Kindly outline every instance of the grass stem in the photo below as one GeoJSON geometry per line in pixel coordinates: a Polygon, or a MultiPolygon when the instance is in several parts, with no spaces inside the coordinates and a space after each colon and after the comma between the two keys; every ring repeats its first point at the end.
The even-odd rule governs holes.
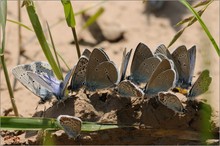
{"type": "MultiPolygon", "coordinates": [[[[18,25],[18,49],[19,49],[17,61],[17,65],[21,64],[20,63],[20,59],[22,52],[23,54],[22,41],[22,36],[21,29],[21,25],[18,25]]],[[[18,0],[17,4],[18,12],[18,22],[21,22],[21,0],[18,0]]],[[[13,92],[15,90],[17,81],[18,80],[14,79],[13,86],[13,92]]]]}
{"type": "Polygon", "coordinates": [[[182,4],[186,6],[193,14],[199,22],[205,32],[213,45],[218,55],[219,57],[220,55],[220,50],[216,42],[209,31],[207,27],[199,15],[191,6],[186,0],[179,0],[182,4]]]}
{"type": "Polygon", "coordinates": [[[81,54],[78,42],[76,31],[75,27],[71,27],[74,38],[76,46],[77,54],[78,54],[78,58],[80,58],[81,54]]]}
{"type": "Polygon", "coordinates": [[[15,100],[13,92],[10,81],[8,74],[8,71],[5,63],[4,54],[2,54],[0,55],[1,61],[1,62],[4,73],[7,85],[10,97],[10,98],[12,105],[13,110],[16,117],[17,116],[18,117],[19,116],[16,104],[15,105],[15,100]]]}

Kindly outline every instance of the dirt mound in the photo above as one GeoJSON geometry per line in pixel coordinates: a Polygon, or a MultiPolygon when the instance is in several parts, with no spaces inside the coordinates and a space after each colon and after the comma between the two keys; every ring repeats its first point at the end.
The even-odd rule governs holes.
{"type": "MultiPolygon", "coordinates": [[[[106,123],[114,123],[122,126],[131,125],[136,125],[135,127],[131,127],[87,133],[83,131],[77,140],[69,139],[67,135],[61,130],[54,132],[49,132],[48,136],[53,138],[55,144],[130,144],[201,144],[211,137],[208,137],[214,132],[216,139],[219,133],[214,131],[215,124],[214,126],[210,120],[212,113],[211,107],[203,101],[185,101],[185,113],[181,115],[177,114],[160,103],[157,99],[157,97],[146,100],[139,99],[135,97],[127,98],[108,93],[95,93],[91,95],[87,95],[83,93],[80,93],[69,98],[63,102],[56,102],[49,108],[45,112],[41,111],[41,116],[52,118],[55,118],[62,114],[76,116],[80,118],[84,121],[88,121],[106,123]]],[[[45,139],[45,135],[29,132],[25,133],[26,142],[22,143],[31,144],[41,144],[45,139]]],[[[10,140],[11,144],[16,144],[11,141],[10,140]]],[[[35,115],[39,115],[39,111],[35,115]]]]}

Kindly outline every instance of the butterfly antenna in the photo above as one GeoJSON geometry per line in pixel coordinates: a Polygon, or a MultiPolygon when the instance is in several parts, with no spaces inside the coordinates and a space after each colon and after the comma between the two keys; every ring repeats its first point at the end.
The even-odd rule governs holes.
{"type": "Polygon", "coordinates": [[[78,142],[79,142],[79,145],[83,145],[81,143],[81,134],[79,135],[74,139],[78,142]]]}
{"type": "Polygon", "coordinates": [[[65,105],[64,100],[60,100],[55,103],[57,107],[58,108],[59,108],[59,104],[62,103],[64,106],[65,108],[65,105]]]}
{"type": "MultiPolygon", "coordinates": [[[[103,110],[103,115],[101,117],[99,121],[102,121],[103,118],[104,118],[104,115],[105,115],[108,107],[108,106],[105,106],[104,110],[103,110]]],[[[108,93],[106,94],[106,100],[107,100],[109,95],[108,93]]],[[[102,125],[101,124],[99,130],[100,130],[102,125]]],[[[106,101],[105,102],[106,103],[106,101]]],[[[102,123],[101,123],[102,124],[102,123]]]]}
{"type": "Polygon", "coordinates": [[[147,89],[148,82],[147,82],[143,89],[144,93],[148,90],[147,89]]]}
{"type": "Polygon", "coordinates": [[[131,102],[132,106],[138,99],[140,105],[140,103],[142,103],[144,98],[142,97],[138,97],[136,98],[135,99],[135,100],[131,102]],[[141,98],[141,99],[140,100],[140,98],[141,98]]]}
{"type": "Polygon", "coordinates": [[[39,104],[40,103],[38,103],[35,109],[37,111],[39,104]]]}
{"type": "Polygon", "coordinates": [[[46,106],[44,104],[44,108],[43,112],[42,117],[45,117],[46,110],[46,106]]]}

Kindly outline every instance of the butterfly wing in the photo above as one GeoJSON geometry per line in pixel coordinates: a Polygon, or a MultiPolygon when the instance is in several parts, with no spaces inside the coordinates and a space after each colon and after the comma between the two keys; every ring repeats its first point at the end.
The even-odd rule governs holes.
{"type": "Polygon", "coordinates": [[[82,54],[81,56],[86,56],[84,57],[90,58],[91,53],[92,52],[87,49],[85,49],[82,54]]]}
{"type": "Polygon", "coordinates": [[[131,75],[132,76],[139,67],[142,62],[146,59],[150,57],[153,57],[153,55],[151,51],[145,44],[141,43],[139,43],[135,50],[132,62],[130,71],[131,75]]]}
{"type": "Polygon", "coordinates": [[[167,59],[162,60],[160,63],[159,63],[154,71],[151,76],[149,80],[149,82],[152,82],[158,75],[164,71],[165,71],[172,68],[172,66],[169,60],[167,59]]]}
{"type": "Polygon", "coordinates": [[[173,87],[175,80],[175,71],[173,69],[169,69],[167,70],[162,72],[155,77],[150,79],[149,83],[147,84],[147,88],[145,89],[145,93],[152,96],[156,95],[157,93],[163,91],[167,91],[171,88],[173,87]]]}
{"type": "Polygon", "coordinates": [[[155,56],[159,57],[161,60],[166,59],[170,59],[168,57],[163,54],[159,53],[158,53],[153,56],[155,56]]]}
{"type": "Polygon", "coordinates": [[[90,72],[90,75],[94,77],[93,80],[90,80],[89,83],[86,79],[86,86],[87,90],[92,91],[96,90],[97,89],[103,89],[109,87],[114,86],[115,82],[116,84],[118,80],[118,72],[116,67],[114,63],[110,61],[107,61],[100,63],[95,69],[93,72],[90,72]]]}
{"type": "Polygon", "coordinates": [[[169,59],[173,60],[173,58],[170,52],[164,44],[162,44],[158,46],[154,53],[156,55],[157,54],[161,54],[165,56],[169,59]]]}
{"type": "Polygon", "coordinates": [[[196,46],[191,47],[188,51],[189,58],[190,64],[190,70],[188,83],[191,87],[192,81],[192,80],[194,72],[195,65],[196,59],[196,46]]]}
{"type": "Polygon", "coordinates": [[[77,91],[84,85],[86,76],[86,71],[88,63],[88,61],[89,61],[87,57],[81,56],[77,64],[73,75],[71,81],[71,90],[73,91],[77,91]]]}
{"type": "Polygon", "coordinates": [[[62,127],[65,132],[69,137],[70,138],[74,138],[74,139],[78,137],[80,135],[82,123],[81,119],[79,119],[79,118],[67,115],[61,115],[57,117],[57,121],[60,126],[61,127],[62,127]]]}
{"type": "Polygon", "coordinates": [[[56,79],[53,79],[57,82],[60,83],[60,88],[61,92],[60,90],[60,96],[61,98],[66,96],[66,92],[68,85],[69,82],[71,78],[75,72],[76,68],[76,66],[75,66],[67,73],[63,82],[62,81],[60,82],[61,81],[56,81],[56,79]]]}
{"type": "Polygon", "coordinates": [[[176,95],[169,93],[161,92],[159,93],[158,94],[158,98],[159,100],[163,105],[177,113],[183,113],[184,111],[184,107],[180,100],[179,99],[176,95]]]}
{"type": "Polygon", "coordinates": [[[190,62],[188,52],[185,46],[181,45],[183,46],[179,46],[172,54],[174,61],[176,67],[179,75],[179,79],[178,84],[180,87],[188,89],[187,88],[189,87],[188,80],[189,82],[190,70],[190,62]]]}
{"type": "Polygon", "coordinates": [[[63,99],[64,94],[62,93],[63,83],[57,80],[53,77],[52,77],[45,75],[41,75],[31,72],[27,72],[27,75],[31,77],[32,79],[45,88],[49,91],[53,93],[59,101],[62,97],[63,99]]]}
{"type": "Polygon", "coordinates": [[[95,68],[101,63],[105,61],[109,61],[109,59],[106,53],[101,49],[99,49],[95,48],[92,52],[89,59],[86,71],[86,82],[90,82],[94,81],[94,76],[91,75],[92,72],[94,72],[95,68]]]}
{"type": "Polygon", "coordinates": [[[143,83],[147,83],[149,80],[152,74],[158,65],[161,61],[159,58],[155,57],[151,57],[146,59],[140,64],[140,65],[138,69],[133,73],[132,77],[130,77],[133,82],[137,84],[143,83]]]}
{"type": "Polygon", "coordinates": [[[131,81],[127,80],[124,80],[120,82],[117,86],[117,92],[120,96],[127,97],[142,97],[144,94],[142,90],[133,83],[131,81]]]}
{"type": "Polygon", "coordinates": [[[50,92],[39,84],[39,83],[32,79],[27,75],[27,71],[29,71],[40,74],[46,74],[52,76],[54,76],[53,72],[50,66],[47,62],[34,62],[30,64],[19,65],[12,69],[12,73],[19,82],[21,83],[29,90],[37,96],[41,98],[41,102],[43,103],[46,101],[51,99],[52,95],[52,93],[50,92]]]}
{"type": "Polygon", "coordinates": [[[158,46],[154,53],[155,55],[159,57],[163,60],[164,59],[169,59],[174,65],[174,67],[173,67],[176,73],[176,80],[178,81],[179,80],[179,76],[177,68],[174,63],[174,59],[170,52],[164,44],[162,44],[158,46]]]}
{"type": "Polygon", "coordinates": [[[209,72],[208,70],[204,70],[200,75],[196,81],[193,85],[189,92],[188,96],[186,97],[190,100],[194,100],[196,96],[198,96],[204,93],[209,89],[209,85],[211,84],[212,79],[213,78],[209,76],[209,72]]]}
{"type": "Polygon", "coordinates": [[[119,76],[120,78],[119,82],[123,80],[124,80],[126,74],[127,68],[130,58],[132,50],[132,48],[127,54],[126,52],[126,48],[123,53],[122,62],[120,69],[120,76],[119,76]]]}

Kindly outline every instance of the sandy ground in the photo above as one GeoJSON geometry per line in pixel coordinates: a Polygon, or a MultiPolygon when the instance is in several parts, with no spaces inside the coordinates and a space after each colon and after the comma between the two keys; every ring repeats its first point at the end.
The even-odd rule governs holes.
{"type": "MultiPolygon", "coordinates": [[[[106,30],[111,31],[111,25],[120,25],[119,30],[124,32],[124,39],[114,43],[105,40],[94,46],[80,45],[81,51],[85,48],[92,50],[95,47],[103,47],[112,60],[113,60],[119,68],[122,56],[123,48],[131,49],[136,47],[139,42],[142,42],[148,45],[153,51],[162,43],[168,45],[174,35],[181,28],[175,28],[174,25],[179,21],[191,15],[186,8],[176,1],[172,1],[167,2],[163,9],[155,14],[148,15],[146,11],[146,5],[139,1],[136,2],[132,1],[108,1],[88,12],[92,15],[99,6],[104,7],[105,11],[98,21],[99,24],[106,30]]],[[[212,45],[198,22],[196,23],[189,28],[188,28],[176,43],[170,47],[171,51],[180,45],[186,45],[187,49],[196,44],[197,48],[197,57],[195,71],[195,80],[198,76],[198,73],[205,69],[209,69],[213,79],[209,91],[200,98],[206,98],[215,110],[215,113],[218,117],[219,106],[219,58],[212,45]]],[[[52,34],[58,51],[63,57],[70,67],[74,65],[77,61],[77,54],[75,48],[75,46],[70,44],[73,39],[71,31],[67,26],[65,21],[62,21],[51,28],[52,34]]],[[[46,2],[40,1],[35,2],[37,12],[45,29],[47,20],[51,26],[60,20],[64,17],[63,8],[60,2],[54,1],[48,1],[46,2]]],[[[17,25],[9,22],[7,22],[6,54],[8,70],[11,82],[12,84],[14,79],[11,69],[16,66],[18,55],[18,33],[17,25]]],[[[14,94],[19,113],[23,116],[28,117],[32,116],[35,111],[39,98],[34,95],[19,83],[18,82],[14,94]]],[[[31,63],[33,61],[46,61],[45,57],[40,48],[40,46],[33,32],[26,29],[22,29],[22,36],[23,46],[25,53],[30,59],[21,58],[21,64],[31,63]]],[[[205,12],[202,17],[219,46],[219,1],[214,1],[205,12]]],[[[1,108],[1,116],[3,112],[11,107],[11,105],[7,88],[4,77],[3,71],[1,69],[1,87],[0,92],[1,98],[0,102],[1,108]]],[[[82,30],[82,26],[83,22],[81,16],[76,16],[77,26],[76,25],[77,32],[80,32],[79,36],[89,42],[94,42],[94,39],[88,31],[89,30],[82,30]]],[[[17,20],[17,1],[8,1],[8,19],[17,20]]],[[[95,1],[90,2],[84,1],[74,1],[72,2],[75,12],[99,2],[95,1]]],[[[22,8],[22,22],[26,25],[31,27],[25,8],[22,8]]],[[[43,108],[45,106],[40,106],[38,110],[43,108]]],[[[214,119],[218,122],[218,118],[214,119]]],[[[66,69],[63,63],[62,66],[66,69]]]]}

